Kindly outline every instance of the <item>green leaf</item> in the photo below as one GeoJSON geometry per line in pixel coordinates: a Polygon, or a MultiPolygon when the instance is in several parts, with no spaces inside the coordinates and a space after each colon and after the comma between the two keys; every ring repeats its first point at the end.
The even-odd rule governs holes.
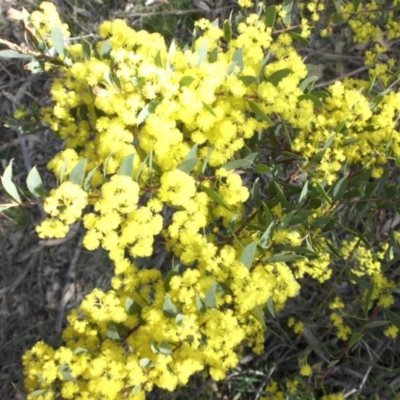
{"type": "Polygon", "coordinates": [[[295,215],[294,215],[290,222],[290,226],[293,226],[299,224],[303,224],[310,216],[314,214],[314,211],[312,210],[306,210],[304,211],[299,212],[295,215]]]}
{"type": "Polygon", "coordinates": [[[352,347],[363,338],[364,335],[363,334],[359,332],[354,332],[350,338],[348,346],[351,347],[352,347]]]}
{"type": "Polygon", "coordinates": [[[130,393],[131,398],[132,397],[137,395],[142,389],[142,385],[140,384],[141,385],[136,385],[130,393]]]}
{"type": "Polygon", "coordinates": [[[208,60],[209,63],[213,63],[217,62],[218,58],[219,50],[219,48],[217,47],[212,50],[211,51],[209,55],[208,60]]]}
{"type": "Polygon", "coordinates": [[[306,78],[300,83],[299,88],[300,89],[304,92],[305,92],[308,87],[316,81],[318,80],[318,76],[311,76],[306,78]]]}
{"type": "Polygon", "coordinates": [[[256,305],[254,309],[251,313],[254,317],[261,325],[264,328],[262,329],[267,329],[267,327],[265,323],[265,317],[259,305],[256,305]]]}
{"type": "Polygon", "coordinates": [[[122,161],[119,172],[119,175],[125,176],[132,177],[133,173],[134,160],[135,154],[133,153],[131,154],[130,154],[122,161]]]}
{"type": "Polygon", "coordinates": [[[15,58],[32,59],[33,57],[33,55],[26,54],[20,53],[16,51],[12,50],[1,50],[0,53],[0,58],[15,58]]]}
{"type": "Polygon", "coordinates": [[[18,203],[21,203],[21,199],[16,185],[12,182],[12,169],[13,159],[11,159],[11,160],[6,168],[2,177],[1,178],[1,182],[3,186],[4,189],[12,199],[18,203]]]}
{"type": "Polygon", "coordinates": [[[171,347],[167,342],[163,341],[159,346],[159,352],[162,354],[166,355],[170,355],[174,352],[173,351],[171,347]]]}
{"type": "Polygon", "coordinates": [[[344,176],[336,183],[333,189],[333,196],[334,200],[339,200],[344,196],[346,189],[347,180],[347,176],[344,176]]]}
{"type": "Polygon", "coordinates": [[[136,302],[132,299],[128,297],[126,300],[125,305],[126,312],[130,315],[140,315],[142,310],[142,308],[139,303],[136,302]]]}
{"type": "Polygon", "coordinates": [[[197,308],[200,313],[205,313],[207,309],[204,303],[200,297],[200,296],[197,292],[196,294],[196,304],[197,308]]]}
{"type": "Polygon", "coordinates": [[[291,18],[293,7],[294,0],[284,0],[282,6],[282,11],[284,11],[286,13],[284,18],[283,19],[283,23],[287,26],[289,26],[291,23],[291,18]]]}
{"type": "Polygon", "coordinates": [[[315,186],[317,190],[320,194],[329,204],[331,203],[331,199],[330,198],[327,194],[325,190],[319,182],[316,182],[316,186],[315,186]]]}
{"type": "Polygon", "coordinates": [[[304,203],[307,197],[308,193],[308,189],[309,181],[305,181],[305,182],[299,197],[298,202],[299,207],[301,207],[304,203]]]}
{"type": "Polygon", "coordinates": [[[223,207],[229,211],[231,211],[230,207],[229,207],[223,199],[213,190],[203,185],[200,185],[200,188],[212,199],[218,204],[223,207]]]}
{"type": "Polygon", "coordinates": [[[253,84],[254,83],[258,83],[258,79],[257,78],[253,76],[246,75],[244,76],[239,76],[239,79],[246,85],[244,86],[249,86],[253,84]]]}
{"type": "Polygon", "coordinates": [[[205,173],[208,163],[209,160],[211,155],[214,150],[214,146],[210,147],[207,153],[207,155],[203,163],[201,171],[203,175],[205,173]]]}
{"type": "Polygon", "coordinates": [[[182,314],[177,314],[177,316],[175,318],[176,323],[179,325],[181,325],[181,323],[187,318],[182,314]]]}
{"type": "Polygon", "coordinates": [[[204,301],[205,306],[208,308],[216,308],[217,306],[217,302],[216,293],[219,287],[218,283],[214,282],[211,287],[206,294],[204,301]]]}
{"type": "Polygon", "coordinates": [[[252,111],[253,111],[257,118],[270,124],[271,124],[271,121],[269,117],[260,109],[258,105],[251,101],[248,101],[248,103],[252,111]]]}
{"type": "Polygon", "coordinates": [[[292,208],[289,203],[281,189],[280,185],[274,180],[273,183],[277,193],[280,202],[284,208],[289,211],[292,208]]]}
{"type": "Polygon", "coordinates": [[[55,49],[59,55],[63,55],[65,47],[64,40],[61,28],[59,25],[54,25],[51,32],[51,36],[53,43],[55,49]]]}
{"type": "Polygon", "coordinates": [[[327,98],[331,97],[330,96],[329,92],[324,91],[320,90],[322,91],[313,91],[312,94],[316,97],[322,99],[327,98]]]}
{"type": "Polygon", "coordinates": [[[34,166],[29,173],[26,181],[27,187],[30,192],[30,193],[39,198],[43,198],[44,194],[43,184],[39,173],[36,167],[37,166],[34,166]]]}
{"type": "Polygon", "coordinates": [[[257,208],[261,206],[261,192],[260,187],[259,178],[257,177],[253,184],[251,192],[251,196],[255,205],[257,208]]]}
{"type": "Polygon", "coordinates": [[[228,45],[232,38],[232,30],[231,25],[229,20],[225,20],[223,28],[224,32],[224,38],[228,45]]]}
{"type": "Polygon", "coordinates": [[[172,70],[171,61],[176,52],[176,41],[174,38],[171,42],[169,49],[167,58],[166,69],[167,71],[171,71],[172,70]]]}
{"type": "Polygon", "coordinates": [[[288,31],[289,34],[292,38],[300,43],[305,46],[309,47],[310,45],[309,41],[303,36],[295,32],[291,31],[288,31]]]}
{"type": "Polygon", "coordinates": [[[270,52],[269,50],[267,54],[264,58],[261,64],[260,69],[258,75],[258,81],[262,81],[264,77],[264,74],[265,68],[272,54],[271,50],[270,52]]]}
{"type": "Polygon", "coordinates": [[[200,160],[199,158],[194,158],[186,160],[185,160],[176,168],[188,174],[195,168],[197,164],[200,160]]]}
{"type": "Polygon", "coordinates": [[[268,6],[265,12],[265,25],[268,27],[273,28],[275,23],[277,13],[277,9],[276,6],[272,5],[270,6],[268,6]]]}
{"type": "Polygon", "coordinates": [[[232,59],[233,63],[235,63],[239,68],[241,71],[244,67],[243,50],[242,48],[238,48],[234,53],[232,59]]]}
{"type": "Polygon", "coordinates": [[[107,322],[107,332],[106,334],[109,339],[116,340],[120,340],[121,338],[120,329],[119,331],[118,325],[111,321],[107,322]]]}
{"type": "Polygon", "coordinates": [[[274,72],[268,77],[267,77],[266,81],[271,83],[275,86],[277,86],[280,81],[289,75],[293,72],[291,69],[286,68],[274,72]]]}
{"type": "Polygon", "coordinates": [[[97,166],[91,170],[87,175],[84,181],[84,183],[83,187],[85,191],[88,191],[91,187],[91,182],[94,175],[98,168],[98,166],[97,166]]]}
{"type": "Polygon", "coordinates": [[[284,254],[277,254],[271,257],[265,261],[265,263],[269,263],[286,262],[292,262],[306,259],[307,258],[301,255],[293,254],[282,253],[284,254]]]}
{"type": "Polygon", "coordinates": [[[265,202],[262,203],[263,207],[263,211],[265,219],[265,225],[269,225],[270,223],[274,221],[273,215],[272,214],[268,206],[265,202]]]}
{"type": "Polygon", "coordinates": [[[254,259],[256,252],[257,246],[257,242],[253,242],[251,243],[245,247],[241,255],[240,260],[246,267],[248,269],[250,269],[254,260],[254,259]]]}
{"type": "Polygon", "coordinates": [[[365,328],[372,329],[374,328],[388,325],[391,322],[389,321],[371,321],[373,322],[369,322],[364,325],[365,328]]]}
{"type": "Polygon", "coordinates": [[[110,53],[112,49],[112,47],[110,39],[104,40],[101,46],[100,52],[100,56],[104,57],[110,53]]]}
{"type": "Polygon", "coordinates": [[[204,102],[202,102],[204,107],[205,107],[207,111],[215,117],[217,117],[217,116],[212,108],[204,102]]]}
{"type": "Polygon", "coordinates": [[[174,276],[180,275],[180,269],[179,271],[180,265],[181,264],[179,264],[175,266],[169,271],[164,279],[164,287],[165,291],[169,291],[170,290],[170,286],[169,284],[171,280],[174,276]]]}
{"type": "Polygon", "coordinates": [[[154,366],[154,362],[151,359],[147,358],[142,358],[141,360],[140,358],[139,365],[144,369],[149,368],[153,366],[154,366]]]}
{"type": "Polygon", "coordinates": [[[87,161],[88,160],[84,159],[82,160],[81,160],[75,165],[70,174],[69,179],[70,182],[75,184],[81,186],[83,182],[87,161]]]}
{"type": "Polygon", "coordinates": [[[60,371],[64,379],[68,381],[77,382],[77,379],[71,375],[71,371],[67,363],[65,362],[63,362],[60,366],[60,371]]]}
{"type": "Polygon", "coordinates": [[[400,329],[400,316],[386,308],[382,308],[384,314],[387,319],[391,321],[391,323],[400,329]]]}
{"type": "Polygon", "coordinates": [[[88,353],[90,352],[86,349],[81,347],[79,347],[75,349],[74,352],[75,355],[79,355],[81,354],[88,353]]]}
{"type": "Polygon", "coordinates": [[[156,66],[163,69],[164,68],[163,59],[162,61],[161,51],[159,50],[156,55],[155,60],[154,62],[156,66]]]}
{"type": "Polygon", "coordinates": [[[30,393],[30,397],[31,397],[35,398],[46,394],[47,392],[47,390],[41,389],[37,390],[33,391],[35,392],[30,393]]]}
{"type": "Polygon", "coordinates": [[[321,108],[323,108],[323,104],[321,100],[317,97],[311,94],[303,94],[297,97],[299,101],[306,100],[311,100],[314,105],[314,107],[321,108]]]}
{"type": "Polygon", "coordinates": [[[369,289],[368,290],[366,297],[365,295],[364,304],[364,312],[366,316],[368,315],[368,311],[370,307],[371,300],[374,289],[374,283],[372,282],[369,289]]]}
{"type": "Polygon", "coordinates": [[[172,301],[168,294],[165,295],[165,300],[163,306],[163,312],[166,317],[174,318],[177,315],[178,311],[175,305],[172,301]]]}
{"type": "Polygon", "coordinates": [[[91,58],[91,52],[92,48],[90,43],[83,38],[81,39],[81,43],[83,50],[85,60],[90,60],[91,58]]]}
{"type": "Polygon", "coordinates": [[[266,305],[268,310],[273,317],[276,318],[274,308],[274,306],[273,301],[271,296],[267,301],[266,305]]]}
{"type": "Polygon", "coordinates": [[[337,12],[340,12],[341,4],[341,0],[333,0],[333,2],[337,12]]]}
{"type": "Polygon", "coordinates": [[[254,170],[256,170],[254,171],[261,174],[266,173],[267,173],[271,172],[271,168],[268,166],[264,164],[257,164],[254,170]]]}
{"type": "Polygon", "coordinates": [[[196,65],[196,66],[200,66],[202,64],[207,61],[208,46],[208,42],[206,40],[203,45],[199,48],[198,48],[196,52],[198,55],[198,61],[196,65]]]}
{"type": "Polygon", "coordinates": [[[179,81],[180,86],[190,86],[191,83],[196,80],[196,79],[191,76],[183,76],[180,81],[180,83],[179,81]]]}
{"type": "Polygon", "coordinates": [[[252,164],[252,161],[248,159],[240,159],[238,160],[233,160],[228,162],[222,166],[224,169],[228,171],[235,170],[243,168],[244,169],[250,168],[252,164]]]}
{"type": "Polygon", "coordinates": [[[139,113],[137,119],[137,125],[139,125],[143,122],[155,111],[156,107],[160,104],[161,100],[160,97],[149,102],[139,113]]]}
{"type": "Polygon", "coordinates": [[[262,249],[266,249],[269,247],[271,239],[275,225],[274,222],[271,222],[268,227],[263,234],[260,239],[260,247],[264,248],[262,249]]]}

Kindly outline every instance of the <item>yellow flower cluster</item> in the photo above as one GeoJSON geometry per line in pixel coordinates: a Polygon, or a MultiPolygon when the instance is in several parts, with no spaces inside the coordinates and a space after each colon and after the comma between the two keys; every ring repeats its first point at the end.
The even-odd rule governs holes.
{"type": "Polygon", "coordinates": [[[29,21],[36,31],[37,35],[42,38],[46,38],[50,46],[54,45],[50,36],[51,36],[52,29],[56,26],[60,28],[64,37],[69,37],[70,35],[69,29],[67,25],[62,23],[58,14],[56,8],[54,4],[49,2],[43,2],[39,5],[40,11],[34,11],[30,16],[29,21]]]}
{"type": "MultiPolygon", "coordinates": [[[[218,381],[237,364],[244,340],[257,353],[263,352],[264,342],[264,309],[267,303],[277,312],[300,291],[299,279],[308,275],[322,283],[331,277],[331,253],[325,250],[331,245],[319,230],[304,224],[290,223],[287,198],[268,205],[249,204],[247,168],[253,169],[254,154],[248,154],[248,143],[257,134],[261,140],[272,131],[306,162],[304,166],[316,184],[330,185],[336,181],[344,160],[371,170],[378,177],[389,156],[400,156],[400,137],[393,134],[400,106],[398,94],[391,93],[383,97],[378,105],[372,106],[365,82],[350,80],[332,85],[324,101],[311,97],[302,85],[308,73],[306,65],[293,46],[292,37],[286,33],[275,36],[258,15],[252,14],[238,24],[238,35],[231,37],[214,24],[200,19],[195,29],[202,32],[189,49],[181,49],[173,42],[168,49],[161,35],[132,30],[122,19],[103,23],[99,29],[102,40],[92,46],[85,42],[65,46],[72,62],[60,66],[52,88],[54,106],[43,111],[43,119],[66,141],[67,147],[48,164],[61,183],[43,203],[49,217],[37,228],[41,237],[63,237],[71,224],[81,219],[87,231],[83,243],[89,251],[101,247],[107,250],[115,266],[112,288],[107,293],[96,288],[68,318],[69,324],[62,336],[67,345],[56,350],[40,342],[24,355],[24,364],[28,399],[126,399],[140,399],[155,386],[172,391],[179,385],[185,385],[192,374],[205,369],[218,381]],[[138,269],[138,260],[152,255],[155,240],[179,263],[164,276],[146,260],[148,268],[138,269]],[[82,216],[87,205],[91,210],[82,216]]],[[[360,242],[348,240],[340,251],[357,276],[371,275],[375,283],[372,299],[387,307],[391,300],[391,283],[380,274],[380,261],[360,242]]],[[[347,339],[351,332],[336,311],[330,317],[341,338],[347,339]]],[[[43,4],[41,13],[33,15],[44,31],[49,31],[49,5],[43,4]]],[[[304,324],[290,319],[289,324],[298,335],[304,331],[304,324]]],[[[329,207],[321,206],[309,219],[317,220],[329,207]]],[[[306,10],[313,15],[322,10],[312,1],[306,10]]],[[[304,364],[299,372],[305,376],[312,374],[311,366],[304,364]]],[[[265,390],[279,398],[276,386],[265,390]]],[[[252,7],[252,1],[240,1],[242,7],[252,7]]],[[[337,300],[331,309],[343,307],[337,300]]],[[[280,17],[284,18],[285,11],[279,9],[280,17]]],[[[395,335],[392,327],[386,334],[395,335]]]]}

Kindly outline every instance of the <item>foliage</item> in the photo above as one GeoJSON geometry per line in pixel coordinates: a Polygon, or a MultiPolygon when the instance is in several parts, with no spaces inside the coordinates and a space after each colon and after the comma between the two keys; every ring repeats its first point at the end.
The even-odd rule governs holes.
{"type": "MultiPolygon", "coordinates": [[[[0,56],[30,58],[29,70],[44,71],[55,78],[52,88],[53,106],[41,109],[41,120],[65,140],[67,148],[48,163],[59,184],[47,194],[36,168],[29,174],[25,191],[13,183],[11,162],[0,179],[11,200],[6,209],[38,198],[48,216],[36,229],[41,238],[65,236],[73,222],[82,221],[87,231],[83,243],[88,250],[105,248],[116,266],[110,291],[93,290],[76,310],[71,312],[63,336],[66,345],[56,349],[40,341],[23,356],[28,399],[142,398],[155,387],[173,391],[198,371],[206,370],[214,380],[221,380],[237,363],[246,345],[259,355],[264,351],[265,316],[280,313],[290,299],[299,296],[306,276],[327,292],[323,306],[330,320],[329,329],[344,343],[345,350],[331,360],[313,387],[300,378],[286,381],[286,390],[271,382],[265,389],[264,398],[284,398],[284,391],[308,398],[350,349],[356,347],[368,330],[380,326],[388,338],[398,336],[400,317],[391,309],[398,289],[390,274],[399,257],[399,235],[390,225],[378,232],[375,225],[381,212],[397,212],[400,136],[398,131],[399,95],[395,90],[399,72],[394,58],[381,62],[379,56],[388,50],[380,42],[366,52],[370,78],[339,80],[324,90],[313,90],[318,77],[311,75],[295,44],[306,43],[324,10],[322,2],[307,2],[299,7],[300,23],[292,26],[293,0],[270,6],[260,15],[250,12],[251,2],[242,0],[242,17],[219,26],[204,19],[197,21],[191,48],[182,49],[173,41],[168,48],[160,35],[130,29],[123,20],[104,22],[99,29],[101,41],[70,43],[68,27],[62,24],[51,3],[44,3],[33,13],[13,11],[13,17],[23,22],[29,47],[24,48],[2,40],[10,49],[0,51],[0,56]],[[161,270],[150,268],[155,242],[171,255],[171,265],[161,270]],[[341,298],[332,281],[352,284],[357,305],[341,298]],[[138,268],[141,259],[148,258],[148,268],[138,268]],[[350,224],[348,214],[357,216],[350,224]]],[[[354,30],[355,42],[377,41],[386,32],[387,40],[399,37],[400,26],[395,19],[396,8],[379,8],[375,2],[335,2],[337,13],[318,22],[325,25],[321,35],[328,35],[338,21],[347,21],[354,30]]],[[[307,326],[292,317],[287,324],[297,334],[303,334],[307,326]]],[[[303,356],[298,373],[306,378],[315,372],[303,356]]],[[[340,394],[330,394],[324,399],[345,398],[340,394]]]]}

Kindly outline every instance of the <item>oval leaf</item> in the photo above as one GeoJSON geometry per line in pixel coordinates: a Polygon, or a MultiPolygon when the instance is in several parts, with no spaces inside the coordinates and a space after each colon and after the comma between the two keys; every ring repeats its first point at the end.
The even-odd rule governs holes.
{"type": "Polygon", "coordinates": [[[83,159],[76,164],[72,170],[69,177],[69,181],[80,186],[82,185],[84,177],[87,161],[86,159],[83,159]]]}
{"type": "Polygon", "coordinates": [[[26,182],[28,190],[35,196],[41,198],[44,196],[43,184],[39,173],[35,165],[28,174],[26,182]]]}
{"type": "Polygon", "coordinates": [[[253,242],[251,243],[245,247],[241,255],[240,261],[249,269],[251,268],[256,252],[257,246],[257,242],[253,242]]]}

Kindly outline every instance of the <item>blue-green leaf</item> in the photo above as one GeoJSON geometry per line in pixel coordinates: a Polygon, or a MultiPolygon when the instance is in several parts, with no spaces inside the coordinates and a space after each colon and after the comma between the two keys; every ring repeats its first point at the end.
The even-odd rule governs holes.
{"type": "Polygon", "coordinates": [[[68,381],[77,382],[77,380],[76,378],[72,376],[71,371],[67,363],[65,362],[63,362],[60,366],[60,371],[64,379],[68,381]]]}
{"type": "Polygon", "coordinates": [[[240,159],[238,160],[233,160],[228,162],[222,166],[224,169],[228,171],[240,169],[241,168],[246,169],[251,167],[252,163],[252,161],[248,159],[240,159]]]}
{"type": "Polygon", "coordinates": [[[33,58],[33,55],[26,54],[17,52],[18,51],[10,50],[1,50],[0,53],[0,58],[24,58],[29,59],[33,58]]]}
{"type": "Polygon", "coordinates": [[[19,203],[21,203],[21,199],[16,185],[12,182],[12,167],[13,159],[12,159],[6,168],[2,177],[1,178],[1,182],[3,186],[4,189],[13,200],[19,203]]]}
{"type": "Polygon", "coordinates": [[[198,48],[196,52],[198,55],[198,61],[196,65],[196,66],[200,66],[202,64],[207,61],[208,46],[208,42],[206,40],[203,45],[199,48],[198,48]]]}
{"type": "Polygon", "coordinates": [[[286,12],[285,13],[285,17],[283,19],[283,23],[287,26],[289,26],[291,23],[291,19],[293,8],[294,0],[283,0],[282,7],[282,11],[286,12]]]}
{"type": "Polygon", "coordinates": [[[244,61],[243,54],[243,50],[242,48],[238,48],[234,53],[232,59],[232,60],[239,68],[241,71],[244,67],[244,61]]]}
{"type": "Polygon", "coordinates": [[[195,168],[197,164],[200,160],[199,158],[191,158],[193,159],[188,159],[183,161],[177,168],[178,169],[188,174],[195,168]]]}
{"type": "Polygon", "coordinates": [[[229,207],[223,199],[213,190],[203,185],[200,185],[200,188],[212,199],[218,204],[223,207],[229,211],[231,211],[230,207],[229,207]]]}
{"type": "Polygon", "coordinates": [[[267,249],[269,246],[271,241],[271,237],[275,226],[274,222],[271,222],[268,227],[263,234],[260,239],[260,245],[263,249],[267,249]]]}
{"type": "Polygon", "coordinates": [[[78,162],[74,167],[71,172],[69,177],[69,181],[77,185],[81,186],[84,178],[87,161],[88,160],[84,159],[78,162]]]}
{"type": "Polygon", "coordinates": [[[168,317],[173,318],[177,315],[178,311],[175,305],[172,301],[169,295],[167,295],[169,294],[165,295],[165,299],[163,307],[163,311],[164,315],[168,317]]]}
{"type": "Polygon", "coordinates": [[[139,303],[128,297],[126,300],[125,305],[126,312],[130,315],[138,315],[141,313],[142,309],[142,308],[139,303]]]}
{"type": "Polygon", "coordinates": [[[39,198],[43,198],[44,194],[43,183],[41,179],[40,175],[35,165],[28,174],[26,182],[28,190],[35,196],[39,198]]]}
{"type": "Polygon", "coordinates": [[[314,107],[321,108],[323,108],[323,104],[321,100],[317,97],[311,94],[303,94],[297,97],[299,101],[306,100],[310,100],[314,105],[314,107]]]}
{"type": "Polygon", "coordinates": [[[257,208],[261,206],[261,194],[259,178],[257,177],[253,184],[251,192],[251,196],[255,205],[257,208]]]}
{"type": "Polygon", "coordinates": [[[265,12],[265,23],[267,27],[273,28],[273,27],[275,23],[277,13],[277,9],[276,6],[272,5],[270,6],[268,6],[265,12]]]}
{"type": "Polygon", "coordinates": [[[205,107],[207,111],[215,117],[217,117],[217,116],[212,108],[204,102],[202,102],[204,107],[205,107]]]}
{"type": "Polygon", "coordinates": [[[257,246],[257,242],[253,242],[251,243],[245,247],[241,255],[240,260],[248,269],[250,269],[254,260],[254,259],[256,252],[257,246]]]}
{"type": "Polygon", "coordinates": [[[293,72],[291,69],[286,68],[284,69],[283,69],[276,71],[266,78],[266,81],[271,83],[275,86],[277,86],[280,81],[289,75],[293,72]]]}
{"type": "Polygon", "coordinates": [[[231,25],[229,20],[225,20],[224,25],[224,38],[228,45],[232,38],[232,30],[231,25]]]}
{"type": "Polygon", "coordinates": [[[53,43],[55,49],[59,55],[63,55],[64,53],[65,46],[62,31],[59,25],[54,25],[51,32],[51,36],[53,43]]]}
{"type": "Polygon", "coordinates": [[[248,103],[252,111],[253,111],[257,118],[270,124],[271,122],[270,118],[263,112],[257,104],[251,101],[248,101],[248,103]]]}
{"type": "Polygon", "coordinates": [[[291,31],[288,31],[289,35],[295,40],[296,40],[303,45],[308,47],[310,44],[308,40],[303,36],[295,32],[291,31]]]}
{"type": "Polygon", "coordinates": [[[119,175],[125,176],[132,177],[133,171],[134,160],[135,154],[133,153],[131,154],[130,154],[122,161],[119,172],[119,175]]]}
{"type": "Polygon", "coordinates": [[[219,287],[218,283],[214,282],[211,287],[206,294],[204,301],[205,306],[208,308],[216,308],[217,306],[217,302],[216,293],[219,287]]]}
{"type": "Polygon", "coordinates": [[[190,86],[190,84],[194,81],[196,81],[194,80],[196,79],[191,76],[183,76],[180,81],[180,83],[179,81],[180,86],[190,86]]]}
{"type": "Polygon", "coordinates": [[[344,176],[336,183],[333,189],[333,196],[334,200],[339,200],[344,196],[346,189],[347,180],[347,176],[344,176]]]}
{"type": "Polygon", "coordinates": [[[137,119],[137,125],[139,125],[143,122],[155,111],[156,107],[160,104],[161,100],[160,97],[149,102],[139,113],[137,119]]]}

